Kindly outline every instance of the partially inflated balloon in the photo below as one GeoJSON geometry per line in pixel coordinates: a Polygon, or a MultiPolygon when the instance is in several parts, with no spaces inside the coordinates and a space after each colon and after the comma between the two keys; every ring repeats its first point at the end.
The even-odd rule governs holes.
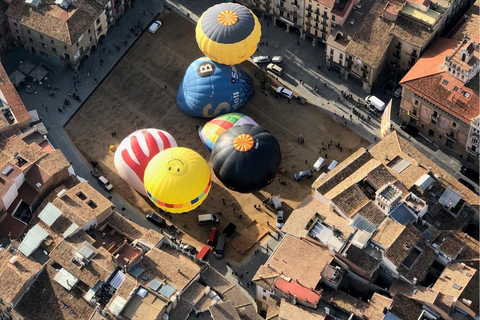
{"type": "Polygon", "coordinates": [[[196,40],[201,51],[208,57],[216,62],[228,65],[233,65],[238,64],[246,60],[256,52],[261,35],[261,26],[256,16],[247,7],[234,3],[222,3],[211,7],[203,13],[197,23],[196,32],[196,40]]]}
{"type": "Polygon", "coordinates": [[[190,211],[196,208],[206,199],[211,187],[211,178],[210,169],[206,161],[196,152],[190,149],[179,147],[175,147],[163,151],[154,157],[149,163],[145,171],[144,181],[147,194],[150,199],[155,205],[168,212],[173,213],[181,213],[190,211]]]}
{"type": "Polygon", "coordinates": [[[199,134],[200,138],[210,152],[211,152],[219,136],[221,135],[229,129],[234,126],[242,125],[246,124],[259,125],[251,118],[241,113],[231,113],[219,116],[212,120],[208,122],[199,130],[199,134]]]}
{"type": "Polygon", "coordinates": [[[175,139],[166,131],[150,128],[135,131],[124,139],[120,144],[115,152],[114,163],[116,169],[121,178],[125,180],[129,185],[142,194],[146,195],[143,181],[144,177],[144,173],[148,163],[153,157],[163,150],[177,146],[175,139]]]}
{"type": "Polygon", "coordinates": [[[262,127],[250,125],[233,126],[219,137],[211,153],[212,165],[215,174],[220,181],[228,188],[241,193],[250,193],[256,191],[265,187],[274,180],[281,163],[281,155],[280,146],[277,140],[272,134],[262,127]]]}
{"type": "Polygon", "coordinates": [[[178,89],[177,96],[177,104],[182,111],[190,116],[206,118],[212,118],[222,114],[233,112],[245,104],[250,97],[254,94],[253,80],[242,70],[234,66],[229,66],[216,63],[205,57],[196,60],[189,66],[181,83],[178,89]]]}

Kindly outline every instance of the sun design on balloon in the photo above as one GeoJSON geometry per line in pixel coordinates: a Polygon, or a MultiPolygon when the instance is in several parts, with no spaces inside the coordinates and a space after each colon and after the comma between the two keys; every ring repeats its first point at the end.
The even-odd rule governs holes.
{"type": "Polygon", "coordinates": [[[186,163],[180,158],[177,157],[173,158],[166,163],[167,169],[167,171],[171,174],[179,175],[183,174],[186,170],[187,166],[186,163]]]}
{"type": "Polygon", "coordinates": [[[235,24],[238,20],[238,16],[234,11],[230,10],[224,10],[218,14],[217,20],[224,26],[230,26],[235,24]]]}

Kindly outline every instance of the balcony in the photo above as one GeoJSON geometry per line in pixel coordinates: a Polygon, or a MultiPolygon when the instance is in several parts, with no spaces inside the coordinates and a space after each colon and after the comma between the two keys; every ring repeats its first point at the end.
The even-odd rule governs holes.
{"type": "Polygon", "coordinates": [[[325,27],[321,29],[321,32],[326,33],[328,33],[327,29],[325,27]]]}
{"type": "Polygon", "coordinates": [[[408,110],[407,115],[416,120],[419,120],[419,116],[415,111],[415,113],[411,111],[409,111],[408,110]]]}
{"type": "Polygon", "coordinates": [[[278,8],[283,9],[285,9],[284,3],[282,2],[279,4],[274,5],[278,8]]]}
{"type": "Polygon", "coordinates": [[[328,27],[328,23],[326,21],[322,21],[321,23],[323,26],[328,27]]]}
{"type": "Polygon", "coordinates": [[[368,74],[369,70],[368,70],[367,66],[363,65],[363,68],[362,66],[361,71],[368,74]]]}
{"type": "Polygon", "coordinates": [[[324,14],[320,17],[324,17],[323,18],[328,20],[328,15],[326,13],[322,13],[324,14]]]}
{"type": "Polygon", "coordinates": [[[400,51],[395,51],[393,55],[396,59],[400,59],[400,51]]]}
{"type": "Polygon", "coordinates": [[[474,147],[473,148],[467,147],[466,149],[468,153],[474,157],[478,156],[479,154],[478,148],[474,147]]]}
{"type": "Polygon", "coordinates": [[[457,140],[457,139],[454,134],[450,133],[445,134],[445,136],[450,140],[454,142],[458,141],[457,140]]]}
{"type": "Polygon", "coordinates": [[[313,17],[312,16],[310,12],[308,13],[307,13],[306,17],[309,18],[313,17]]]}
{"type": "Polygon", "coordinates": [[[401,43],[397,43],[397,46],[396,44],[395,49],[400,50],[401,50],[401,43]]]}
{"type": "Polygon", "coordinates": [[[435,122],[437,122],[438,118],[437,120],[437,116],[431,115],[431,120],[435,122]]]}
{"type": "Polygon", "coordinates": [[[311,7],[307,7],[306,11],[307,9],[307,13],[308,12],[312,13],[313,11],[311,7]]]}

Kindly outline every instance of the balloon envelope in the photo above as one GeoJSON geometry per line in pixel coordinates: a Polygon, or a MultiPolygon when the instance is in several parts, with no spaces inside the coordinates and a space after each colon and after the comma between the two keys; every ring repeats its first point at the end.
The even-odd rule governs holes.
{"type": "Polygon", "coordinates": [[[197,23],[196,30],[196,40],[201,51],[208,57],[216,62],[228,65],[233,65],[238,64],[246,60],[256,52],[261,35],[261,26],[256,16],[245,6],[234,3],[222,3],[213,6],[203,13],[197,23]]]}
{"type": "Polygon", "coordinates": [[[148,163],[154,156],[163,150],[177,146],[175,139],[166,131],[150,128],[138,130],[126,137],[120,144],[115,153],[114,162],[115,167],[119,175],[123,179],[132,187],[141,194],[146,195],[144,184],[144,173],[148,163]]]}
{"type": "Polygon", "coordinates": [[[179,147],[174,147],[163,151],[154,157],[149,163],[145,171],[144,181],[147,194],[150,199],[155,205],[168,212],[173,213],[179,213],[191,211],[200,205],[206,198],[210,190],[211,184],[211,178],[210,169],[206,161],[196,152],[190,149],[179,147]]]}
{"type": "Polygon", "coordinates": [[[191,116],[206,118],[212,118],[218,115],[233,112],[245,104],[250,97],[254,94],[253,80],[242,70],[234,66],[229,66],[216,63],[207,58],[203,57],[194,61],[187,69],[184,77],[179,87],[177,94],[177,104],[182,111],[191,116]]]}
{"type": "Polygon", "coordinates": [[[211,152],[219,136],[221,135],[229,129],[234,126],[242,125],[246,124],[259,125],[251,118],[241,113],[231,113],[219,116],[212,120],[208,122],[199,130],[199,134],[200,138],[209,151],[211,152]]]}
{"type": "Polygon", "coordinates": [[[219,137],[212,151],[211,155],[214,172],[218,179],[228,188],[243,193],[249,193],[263,188],[272,182],[275,178],[281,163],[281,155],[280,146],[276,138],[265,129],[263,127],[250,125],[233,126],[219,137]]]}

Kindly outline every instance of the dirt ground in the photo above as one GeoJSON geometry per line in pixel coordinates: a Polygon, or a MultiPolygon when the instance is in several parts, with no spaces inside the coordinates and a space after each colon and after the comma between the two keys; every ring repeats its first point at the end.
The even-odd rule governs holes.
{"type": "MultiPolygon", "coordinates": [[[[191,148],[200,153],[210,164],[210,154],[198,137],[195,127],[205,124],[208,120],[187,116],[176,106],[176,92],[188,65],[202,55],[195,42],[194,26],[175,13],[167,10],[159,16],[164,25],[153,35],[146,32],[99,87],[65,129],[71,139],[86,161],[96,159],[99,163],[99,169],[113,184],[116,192],[132,205],[145,214],[155,208],[153,204],[130,188],[116,173],[113,162],[114,154],[108,152],[110,145],[118,146],[124,137],[137,129],[152,127],[168,131],[176,140],[179,146],[191,148]],[[116,138],[110,135],[116,131],[116,138]]],[[[272,95],[264,96],[257,78],[256,93],[247,104],[238,110],[252,117],[257,123],[270,131],[280,142],[282,154],[282,166],[289,171],[277,177],[287,182],[286,187],[277,181],[254,194],[242,194],[231,191],[224,187],[215,176],[212,169],[213,184],[209,195],[202,205],[190,213],[172,216],[174,224],[187,234],[185,240],[200,248],[206,242],[209,232],[209,226],[198,227],[196,220],[198,214],[221,212],[219,231],[231,221],[237,225],[237,231],[244,230],[253,219],[259,223],[250,225],[249,229],[259,228],[251,232],[260,234],[263,228],[268,229],[275,225],[276,213],[265,209],[261,212],[253,207],[272,194],[281,197],[286,220],[294,208],[308,195],[312,193],[310,185],[321,172],[315,172],[313,179],[297,182],[292,178],[294,173],[311,167],[318,157],[321,145],[332,140],[334,144],[340,142],[343,148],[342,153],[333,146],[328,152],[327,166],[332,158],[340,162],[360,147],[369,143],[316,106],[299,104],[293,101],[289,104],[286,99],[280,99],[277,103],[272,95]],[[302,135],[306,142],[301,146],[296,139],[302,135]],[[222,198],[226,199],[226,205],[222,205],[222,198]],[[237,211],[233,212],[232,203],[237,211]]],[[[260,78],[262,71],[247,61],[239,66],[251,76],[260,78]]],[[[227,247],[226,258],[239,263],[244,257],[227,247]]],[[[170,220],[169,216],[164,214],[164,218],[170,220]]]]}

